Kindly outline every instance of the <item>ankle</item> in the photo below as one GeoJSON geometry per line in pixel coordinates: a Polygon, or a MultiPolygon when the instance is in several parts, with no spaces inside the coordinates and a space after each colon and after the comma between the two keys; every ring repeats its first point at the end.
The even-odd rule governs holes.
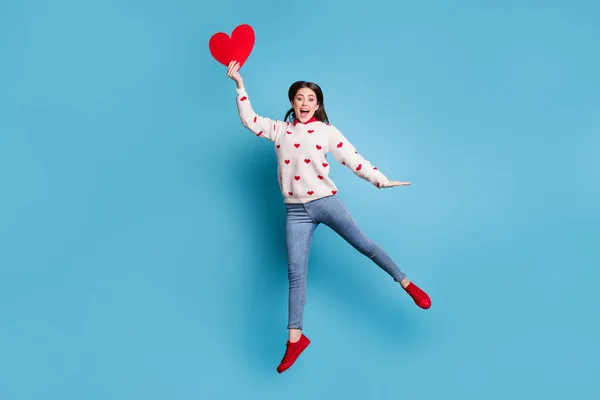
{"type": "Polygon", "coordinates": [[[299,329],[289,329],[289,341],[293,343],[298,341],[300,338],[302,334],[302,331],[299,329]]]}
{"type": "Polygon", "coordinates": [[[406,277],[404,278],[399,282],[402,288],[405,289],[406,289],[406,287],[411,283],[406,277]]]}

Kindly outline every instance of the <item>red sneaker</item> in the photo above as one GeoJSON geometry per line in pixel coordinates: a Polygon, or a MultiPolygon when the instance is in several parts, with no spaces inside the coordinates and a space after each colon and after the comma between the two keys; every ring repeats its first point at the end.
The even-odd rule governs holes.
{"type": "Polygon", "coordinates": [[[413,299],[416,305],[424,309],[427,309],[431,307],[431,301],[429,296],[417,286],[411,282],[410,282],[408,286],[404,289],[413,299]]]}
{"type": "Polygon", "coordinates": [[[310,340],[302,334],[299,340],[293,343],[288,340],[286,344],[287,348],[283,358],[280,364],[277,368],[277,372],[281,373],[291,367],[299,356],[306,348],[310,344],[310,340]]]}

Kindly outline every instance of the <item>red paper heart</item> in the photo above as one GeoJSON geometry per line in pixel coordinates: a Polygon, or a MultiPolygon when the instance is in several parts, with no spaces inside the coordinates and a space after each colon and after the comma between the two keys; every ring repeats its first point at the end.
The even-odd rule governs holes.
{"type": "Polygon", "coordinates": [[[243,24],[236,27],[233,31],[230,38],[226,33],[222,32],[215,33],[209,40],[209,49],[212,56],[220,63],[226,66],[233,60],[237,61],[241,67],[246,61],[252,51],[255,41],[255,35],[252,27],[247,24],[243,24]]]}

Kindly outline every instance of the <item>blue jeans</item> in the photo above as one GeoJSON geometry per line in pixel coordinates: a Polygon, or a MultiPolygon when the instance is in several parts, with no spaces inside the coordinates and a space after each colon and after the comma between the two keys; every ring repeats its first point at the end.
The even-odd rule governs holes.
{"type": "Polygon", "coordinates": [[[288,258],[289,295],[289,305],[288,328],[301,329],[306,296],[306,281],[310,248],[314,231],[321,222],[325,224],[337,233],[358,251],[369,258],[392,277],[397,283],[406,276],[397,266],[383,249],[369,239],[359,228],[345,206],[337,195],[333,195],[302,204],[287,204],[286,239],[288,258]]]}

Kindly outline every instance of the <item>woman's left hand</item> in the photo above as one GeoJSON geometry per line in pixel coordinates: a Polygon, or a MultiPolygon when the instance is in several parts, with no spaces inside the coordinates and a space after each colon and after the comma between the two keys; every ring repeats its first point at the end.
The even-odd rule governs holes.
{"type": "Polygon", "coordinates": [[[407,186],[411,184],[410,182],[403,182],[386,180],[381,186],[383,188],[387,188],[395,186],[407,186]]]}

